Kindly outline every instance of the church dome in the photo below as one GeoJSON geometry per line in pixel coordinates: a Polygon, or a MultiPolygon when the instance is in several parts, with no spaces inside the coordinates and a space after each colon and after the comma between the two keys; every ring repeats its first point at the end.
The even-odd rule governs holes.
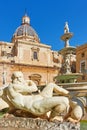
{"type": "Polygon", "coordinates": [[[16,39],[23,39],[29,41],[34,41],[32,42],[36,41],[34,42],[40,42],[40,40],[36,32],[33,28],[34,27],[30,26],[30,18],[26,15],[22,17],[22,24],[18,27],[13,35],[12,40],[13,41],[16,39]]]}

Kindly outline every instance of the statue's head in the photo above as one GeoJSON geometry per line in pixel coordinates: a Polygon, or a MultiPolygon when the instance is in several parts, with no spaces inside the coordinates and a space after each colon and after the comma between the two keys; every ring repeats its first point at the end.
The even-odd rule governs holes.
{"type": "Polygon", "coordinates": [[[12,74],[11,78],[13,83],[15,83],[19,81],[20,82],[24,81],[23,73],[20,71],[16,71],[12,74]]]}

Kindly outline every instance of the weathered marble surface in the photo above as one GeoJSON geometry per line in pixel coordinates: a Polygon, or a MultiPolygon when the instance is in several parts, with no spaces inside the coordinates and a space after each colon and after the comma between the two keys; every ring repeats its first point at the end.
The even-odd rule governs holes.
{"type": "MultiPolygon", "coordinates": [[[[0,105],[1,105],[0,109],[2,112],[4,108],[9,108],[8,113],[12,114],[16,117],[15,113],[17,110],[18,108],[21,112],[20,111],[20,116],[24,117],[27,117],[28,113],[29,113],[40,118],[45,116],[45,119],[49,119],[51,121],[55,120],[55,119],[59,121],[63,121],[67,120],[73,122],[73,123],[78,122],[82,119],[83,115],[83,109],[84,109],[86,105],[85,106],[86,99],[82,100],[72,97],[71,93],[67,90],[60,86],[54,83],[48,83],[42,91],[38,92],[36,91],[39,91],[35,83],[31,80],[26,81],[24,78],[23,73],[20,71],[16,71],[12,74],[11,79],[12,79],[11,83],[7,86],[4,86],[4,88],[1,88],[0,91],[0,96],[2,100],[0,105]],[[23,110],[24,111],[28,112],[26,116],[23,116],[23,110]],[[2,102],[7,103],[6,106],[2,104],[4,103],[2,102]],[[54,91],[56,95],[54,97],[54,91]],[[48,112],[50,112],[49,116],[48,113],[48,112]],[[36,92],[36,94],[33,93],[36,92]],[[2,107],[3,105],[3,109],[2,107]]],[[[30,117],[29,115],[28,117],[30,117]]]]}
{"type": "Polygon", "coordinates": [[[63,123],[56,121],[58,122],[50,122],[46,120],[40,119],[26,118],[17,117],[13,117],[11,118],[1,118],[0,121],[0,130],[9,130],[7,129],[12,130],[21,130],[19,129],[24,130],[28,130],[26,129],[31,130],[80,130],[80,124],[81,123],[75,124],[68,122],[63,122],[63,123]]]}

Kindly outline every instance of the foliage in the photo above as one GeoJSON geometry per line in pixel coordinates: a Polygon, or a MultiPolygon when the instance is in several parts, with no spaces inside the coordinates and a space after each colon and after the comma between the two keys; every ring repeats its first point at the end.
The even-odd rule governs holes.
{"type": "Polygon", "coordinates": [[[80,122],[80,130],[87,130],[87,120],[84,120],[80,122]]]}
{"type": "Polygon", "coordinates": [[[7,112],[9,109],[10,108],[6,108],[0,111],[0,118],[4,116],[5,112],[6,114],[7,112]]]}

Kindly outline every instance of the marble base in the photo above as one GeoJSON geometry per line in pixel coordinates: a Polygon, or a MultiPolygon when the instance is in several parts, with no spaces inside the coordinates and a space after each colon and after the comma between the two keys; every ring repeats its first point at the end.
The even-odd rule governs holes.
{"type": "Polygon", "coordinates": [[[68,122],[57,122],[59,121],[53,122],[49,122],[48,120],[35,118],[28,118],[16,117],[13,117],[9,118],[0,118],[0,130],[80,130],[80,123],[76,124],[75,124],[68,122]]]}

